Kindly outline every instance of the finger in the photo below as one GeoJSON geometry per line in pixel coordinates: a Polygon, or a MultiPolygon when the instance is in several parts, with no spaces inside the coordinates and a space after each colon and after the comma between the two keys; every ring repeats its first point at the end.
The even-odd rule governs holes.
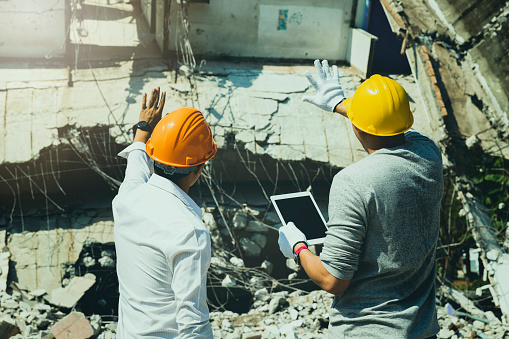
{"type": "Polygon", "coordinates": [[[307,72],[306,70],[305,75],[310,83],[312,84],[315,89],[317,89],[318,88],[318,84],[316,80],[312,74],[308,71],[307,72]]]}
{"type": "Polygon", "coordinates": [[[316,69],[318,78],[322,80],[325,79],[325,76],[321,65],[319,60],[318,59],[314,61],[315,69],[316,69]]]}
{"type": "Polygon", "coordinates": [[[322,62],[323,69],[325,76],[325,78],[331,77],[330,68],[328,62],[329,61],[324,59],[322,62]]]}
{"type": "Polygon", "coordinates": [[[159,87],[156,89],[154,89],[155,93],[154,100],[152,107],[157,109],[157,107],[159,100],[159,87]]]}
{"type": "Polygon", "coordinates": [[[151,92],[150,98],[149,99],[148,106],[149,108],[153,106],[154,99],[155,95],[155,90],[154,88],[151,92]]]}
{"type": "Polygon", "coordinates": [[[161,96],[161,98],[158,109],[158,114],[162,114],[163,109],[165,104],[166,92],[163,92],[161,96]]]}
{"type": "Polygon", "coordinates": [[[147,99],[147,95],[145,92],[142,98],[142,108],[143,110],[147,108],[146,103],[147,99]]]}
{"type": "Polygon", "coordinates": [[[334,79],[339,80],[339,73],[338,68],[335,64],[334,66],[332,66],[333,71],[333,75],[334,79]]]}

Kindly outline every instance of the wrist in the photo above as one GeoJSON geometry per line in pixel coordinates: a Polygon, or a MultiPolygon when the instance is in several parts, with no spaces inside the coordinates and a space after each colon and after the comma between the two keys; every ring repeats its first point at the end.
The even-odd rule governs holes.
{"type": "Polygon", "coordinates": [[[135,133],[134,139],[133,142],[141,142],[146,143],[150,137],[151,133],[151,132],[138,129],[135,133]]]}
{"type": "Polygon", "coordinates": [[[301,241],[299,242],[294,245],[292,250],[294,254],[300,247],[304,246],[307,247],[308,247],[307,243],[303,241],[301,241]]]}
{"type": "Polygon", "coordinates": [[[348,118],[346,107],[344,104],[345,99],[344,98],[335,106],[333,111],[348,118]]]}

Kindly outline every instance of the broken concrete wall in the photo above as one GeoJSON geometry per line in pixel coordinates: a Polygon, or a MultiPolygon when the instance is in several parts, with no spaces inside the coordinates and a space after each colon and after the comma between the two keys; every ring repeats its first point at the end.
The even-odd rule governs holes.
{"type": "MultiPolygon", "coordinates": [[[[430,83],[436,87],[434,96],[441,107],[443,119],[450,134],[458,142],[473,137],[479,140],[484,150],[490,154],[509,158],[507,143],[508,123],[507,116],[509,101],[507,87],[509,83],[508,73],[509,67],[506,61],[508,35],[505,27],[509,13],[507,6],[504,1],[484,2],[477,1],[437,2],[431,0],[423,3],[401,1],[399,6],[393,6],[394,12],[398,11],[404,19],[403,28],[408,31],[412,41],[423,47],[423,53],[428,54],[427,76],[430,83]]],[[[408,59],[418,56],[416,52],[407,50],[408,59]]]]}
{"type": "Polygon", "coordinates": [[[50,215],[48,219],[35,216],[26,216],[22,219],[16,218],[9,228],[8,245],[11,254],[10,263],[9,281],[19,282],[30,290],[43,289],[49,293],[54,289],[62,287],[62,281],[65,275],[67,266],[72,265],[78,260],[84,244],[88,242],[113,243],[113,224],[110,211],[103,212],[101,217],[95,209],[75,215],[50,215]]]}
{"type": "MultiPolygon", "coordinates": [[[[484,80],[499,107],[494,113],[500,114],[505,111],[505,124],[507,124],[507,112],[509,112],[509,102],[507,98],[509,91],[509,79],[507,75],[509,71],[509,63],[506,58],[509,45],[508,23],[509,9],[508,3],[502,0],[496,1],[482,1],[465,0],[461,1],[438,1],[433,5],[437,12],[441,11],[452,36],[457,44],[458,51],[463,53],[467,52],[471,57],[471,61],[478,66],[479,77],[484,80]]],[[[498,119],[504,119],[504,115],[500,115],[498,119]]]]}

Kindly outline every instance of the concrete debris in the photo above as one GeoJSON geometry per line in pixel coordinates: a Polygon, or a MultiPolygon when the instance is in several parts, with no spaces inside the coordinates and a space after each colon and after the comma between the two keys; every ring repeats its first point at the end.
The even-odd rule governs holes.
{"type": "Polygon", "coordinates": [[[489,289],[492,294],[494,304],[500,307],[506,321],[509,322],[509,286],[506,281],[509,281],[509,254],[504,251],[503,247],[500,246],[498,238],[493,226],[490,212],[472,193],[459,191],[458,198],[461,202],[466,213],[467,222],[471,226],[473,235],[476,242],[482,253],[481,257],[484,267],[490,278],[491,288],[489,289]]]}
{"type": "Polygon", "coordinates": [[[76,276],[72,278],[70,282],[66,287],[54,289],[49,297],[47,298],[49,303],[56,306],[60,306],[66,308],[73,308],[76,304],[83,296],[88,289],[95,284],[96,280],[95,276],[88,272],[85,276],[81,277],[76,276]]]}
{"type": "Polygon", "coordinates": [[[274,266],[270,261],[266,260],[264,260],[261,265],[261,268],[265,270],[266,272],[266,273],[270,275],[272,273],[274,266]]]}
{"type": "Polygon", "coordinates": [[[245,267],[244,261],[242,259],[232,256],[230,259],[230,261],[234,266],[241,267],[245,267]]]}
{"type": "Polygon", "coordinates": [[[470,137],[465,141],[467,147],[470,149],[474,148],[480,145],[480,140],[474,135],[470,137]]]}
{"type": "Polygon", "coordinates": [[[252,240],[248,238],[241,238],[240,241],[240,246],[245,255],[249,257],[257,257],[259,256],[261,251],[261,247],[255,242],[252,240]]]}
{"type": "Polygon", "coordinates": [[[266,224],[261,222],[257,220],[250,220],[247,225],[246,230],[252,232],[267,232],[269,228],[266,224]]]}
{"type": "MultiPolygon", "coordinates": [[[[332,302],[333,296],[323,291],[315,291],[308,293],[303,293],[302,291],[269,293],[266,288],[255,291],[253,307],[245,314],[238,314],[230,311],[210,313],[211,323],[213,330],[214,338],[327,338],[329,313],[332,302]]],[[[448,313],[449,303],[444,306],[438,306],[438,316],[441,329],[438,338],[466,338],[473,337],[474,330],[480,338],[503,338],[509,334],[509,326],[496,318],[492,312],[483,313],[483,318],[474,319],[472,315],[467,316],[460,312],[453,314],[448,313]]]]}
{"type": "Polygon", "coordinates": [[[21,339],[52,338],[89,338],[93,336],[104,339],[107,338],[115,338],[116,324],[110,321],[106,322],[98,315],[93,315],[90,317],[85,317],[83,313],[77,312],[72,312],[67,315],[55,307],[40,302],[19,300],[21,295],[14,293],[11,295],[4,292],[0,292],[0,339],[8,338],[21,339]]]}
{"type": "Polygon", "coordinates": [[[247,212],[244,210],[238,210],[233,217],[232,224],[235,229],[243,229],[247,226],[248,218],[247,212]]]}
{"type": "Polygon", "coordinates": [[[73,312],[68,315],[55,324],[51,329],[51,333],[54,335],[55,339],[82,338],[89,338],[94,335],[94,330],[90,324],[90,322],[85,318],[84,314],[77,312],[73,312]]]}
{"type": "Polygon", "coordinates": [[[38,290],[30,291],[28,294],[34,297],[40,297],[46,294],[47,293],[46,290],[42,289],[36,289],[38,290]]]}
{"type": "Polygon", "coordinates": [[[257,233],[256,233],[251,236],[251,240],[253,240],[261,249],[265,248],[265,246],[267,242],[267,238],[265,235],[257,233]]]}
{"type": "Polygon", "coordinates": [[[221,284],[221,286],[226,287],[233,287],[237,286],[237,282],[235,278],[231,277],[230,275],[226,275],[226,276],[223,280],[221,284]]]}
{"type": "Polygon", "coordinates": [[[13,319],[8,315],[1,315],[0,313],[0,339],[6,339],[10,338],[20,332],[15,320],[13,319]]]}
{"type": "Polygon", "coordinates": [[[100,262],[101,267],[108,267],[112,268],[115,267],[115,260],[112,258],[108,256],[104,256],[99,259],[99,264],[100,262]]]}
{"type": "Polygon", "coordinates": [[[85,267],[93,267],[96,263],[95,259],[87,256],[82,259],[82,262],[85,267]]]}

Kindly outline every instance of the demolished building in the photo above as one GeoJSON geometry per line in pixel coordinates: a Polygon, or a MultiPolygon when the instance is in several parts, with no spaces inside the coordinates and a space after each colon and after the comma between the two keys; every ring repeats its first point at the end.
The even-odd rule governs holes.
{"type": "MultiPolygon", "coordinates": [[[[454,180],[454,190],[443,201],[477,193],[469,183],[479,157],[508,159],[508,97],[507,30],[509,10],[506,2],[452,1],[320,1],[298,0],[290,3],[274,1],[140,1],[112,3],[100,0],[60,1],[50,4],[8,1],[0,4],[2,40],[0,47],[0,114],[4,123],[0,139],[0,244],[5,243],[0,258],[0,288],[3,292],[13,281],[29,291],[45,290],[48,303],[76,278],[92,273],[97,277],[90,290],[102,296],[94,299],[85,313],[115,313],[116,309],[114,288],[113,224],[110,203],[122,179],[125,165],[115,154],[132,140],[131,126],[137,121],[142,94],[158,86],[167,91],[166,112],[185,105],[200,109],[211,126],[220,150],[195,190],[190,192],[205,212],[204,219],[215,245],[209,284],[222,302],[230,297],[229,309],[245,313],[253,296],[259,288],[275,285],[298,288],[310,288],[305,276],[274,250],[279,222],[268,199],[271,194],[311,190],[325,216],[329,185],[335,172],[366,156],[346,120],[303,103],[301,97],[313,91],[303,75],[317,58],[326,58],[340,64],[340,78],[348,97],[372,72],[391,72],[382,67],[388,54],[396,64],[407,63],[411,74],[390,74],[408,90],[416,127],[441,145],[447,174],[454,180]],[[387,24],[384,31],[372,21],[383,13],[387,24]],[[37,33],[31,42],[21,36],[26,29],[37,33]],[[382,41],[390,39],[397,46],[390,49],[382,41]]],[[[507,291],[501,288],[508,260],[495,234],[498,257],[490,257],[480,234],[478,242],[495,291],[494,296],[507,318],[507,291]]],[[[462,200],[465,211],[472,212],[472,200],[462,200]]],[[[488,217],[476,225],[493,228],[488,217]]]]}

